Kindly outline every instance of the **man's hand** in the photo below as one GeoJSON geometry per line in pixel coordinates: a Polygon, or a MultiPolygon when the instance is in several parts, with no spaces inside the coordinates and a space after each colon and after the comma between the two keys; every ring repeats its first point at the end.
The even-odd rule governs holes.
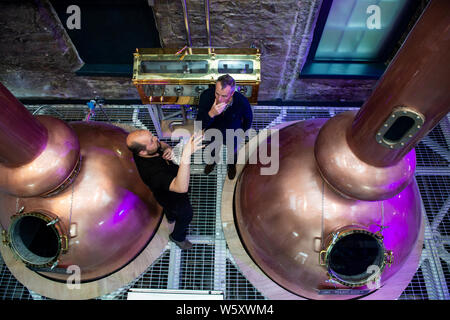
{"type": "Polygon", "coordinates": [[[221,114],[224,110],[227,105],[228,104],[224,102],[220,103],[217,103],[216,99],[213,105],[208,113],[208,115],[212,118],[213,118],[221,114]]]}
{"type": "Polygon", "coordinates": [[[198,132],[200,133],[196,133],[190,137],[189,141],[186,144],[183,150],[182,154],[181,161],[188,162],[190,163],[190,156],[198,150],[203,148],[202,142],[203,138],[203,132],[198,132]]]}
{"type": "Polygon", "coordinates": [[[185,147],[186,152],[189,152],[189,155],[191,155],[197,151],[203,148],[202,142],[203,138],[204,137],[203,132],[198,132],[193,135],[190,138],[188,142],[185,147]]]}
{"type": "Polygon", "coordinates": [[[174,159],[174,153],[172,148],[171,147],[167,147],[169,148],[166,148],[163,152],[162,158],[166,160],[171,161],[174,159]]]}

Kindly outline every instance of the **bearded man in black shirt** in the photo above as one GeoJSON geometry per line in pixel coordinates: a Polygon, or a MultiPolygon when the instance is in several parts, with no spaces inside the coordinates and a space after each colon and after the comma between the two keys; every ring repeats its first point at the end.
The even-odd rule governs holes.
{"type": "Polygon", "coordinates": [[[158,202],[163,208],[164,213],[169,223],[175,222],[174,230],[169,236],[170,240],[182,249],[191,249],[192,243],[186,239],[187,229],[192,219],[193,213],[188,194],[190,175],[190,163],[191,155],[196,151],[202,148],[202,135],[198,134],[191,137],[183,150],[179,166],[172,162],[173,158],[173,152],[169,145],[161,141],[150,132],[146,130],[139,130],[129,133],[126,142],[128,147],[133,153],[133,157],[140,176],[143,181],[150,189],[158,202]]]}

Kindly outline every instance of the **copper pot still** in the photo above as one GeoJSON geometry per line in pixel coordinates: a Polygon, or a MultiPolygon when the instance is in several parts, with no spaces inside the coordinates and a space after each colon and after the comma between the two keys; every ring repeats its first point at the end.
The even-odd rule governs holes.
{"type": "MultiPolygon", "coordinates": [[[[385,284],[392,281],[409,256],[421,235],[422,216],[420,195],[414,176],[416,158],[414,147],[449,111],[450,105],[449,87],[450,33],[450,1],[431,1],[367,101],[358,112],[344,112],[328,120],[319,119],[297,122],[279,130],[279,169],[276,175],[262,175],[260,169],[268,165],[247,163],[237,181],[234,196],[234,220],[241,241],[248,254],[265,275],[284,289],[302,298],[315,299],[356,299],[382,289],[385,284]],[[345,294],[332,294],[338,291],[345,294]]],[[[272,150],[272,140],[267,138],[267,150],[272,150]]]]}
{"type": "Polygon", "coordinates": [[[71,266],[77,266],[80,271],[80,282],[85,283],[103,278],[121,269],[133,260],[146,246],[155,234],[162,219],[162,209],[139,177],[132,156],[125,143],[127,132],[120,128],[106,123],[78,122],[67,123],[49,116],[32,116],[26,108],[0,83],[0,164],[0,221],[3,232],[3,245],[7,246],[19,260],[29,268],[51,281],[64,282],[70,275],[66,270],[71,266]]]}

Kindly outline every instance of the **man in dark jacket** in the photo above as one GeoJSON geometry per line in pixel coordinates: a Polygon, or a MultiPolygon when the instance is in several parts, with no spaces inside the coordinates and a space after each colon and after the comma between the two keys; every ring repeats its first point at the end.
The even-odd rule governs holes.
{"type": "MultiPolygon", "coordinates": [[[[243,95],[235,90],[235,80],[228,74],[219,77],[214,88],[210,88],[206,90],[201,94],[198,108],[197,121],[202,121],[202,128],[205,130],[214,128],[221,131],[223,138],[223,144],[227,145],[226,132],[227,128],[235,130],[242,129],[245,133],[251,126],[253,118],[253,113],[248,99],[243,95]]],[[[234,137],[234,148],[227,151],[233,153],[228,159],[232,159],[227,162],[228,179],[234,179],[236,173],[237,149],[236,137],[234,137]]],[[[209,174],[213,170],[216,163],[206,165],[205,170],[205,174],[209,174]]]]}
{"type": "Polygon", "coordinates": [[[126,142],[128,147],[133,153],[133,157],[140,176],[143,181],[150,189],[158,202],[163,208],[164,213],[169,223],[175,223],[173,231],[169,236],[170,240],[182,249],[191,249],[192,243],[186,239],[187,229],[193,217],[193,212],[188,195],[188,191],[190,178],[190,163],[191,155],[202,147],[201,143],[202,135],[192,135],[190,139],[183,150],[179,166],[172,162],[173,156],[172,149],[166,144],[160,141],[147,130],[138,130],[128,134],[126,142]]]}

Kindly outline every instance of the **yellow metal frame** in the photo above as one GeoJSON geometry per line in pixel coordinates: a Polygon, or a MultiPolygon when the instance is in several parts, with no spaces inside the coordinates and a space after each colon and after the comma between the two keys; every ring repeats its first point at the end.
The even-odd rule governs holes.
{"type": "Polygon", "coordinates": [[[229,73],[235,80],[237,86],[245,85],[252,86],[252,93],[249,99],[250,103],[255,104],[257,100],[258,91],[261,78],[260,54],[259,49],[247,48],[236,49],[206,48],[190,48],[181,54],[184,48],[180,50],[172,48],[145,48],[143,49],[137,49],[134,55],[133,76],[132,80],[137,89],[144,104],[181,104],[190,105],[198,103],[198,96],[149,96],[145,94],[144,86],[151,85],[204,85],[215,84],[216,79],[224,74],[218,72],[219,61],[224,60],[251,60],[253,63],[253,72],[248,74],[240,74],[229,73]],[[205,73],[141,73],[140,70],[141,63],[145,61],[207,61],[209,70],[205,73]]]}

